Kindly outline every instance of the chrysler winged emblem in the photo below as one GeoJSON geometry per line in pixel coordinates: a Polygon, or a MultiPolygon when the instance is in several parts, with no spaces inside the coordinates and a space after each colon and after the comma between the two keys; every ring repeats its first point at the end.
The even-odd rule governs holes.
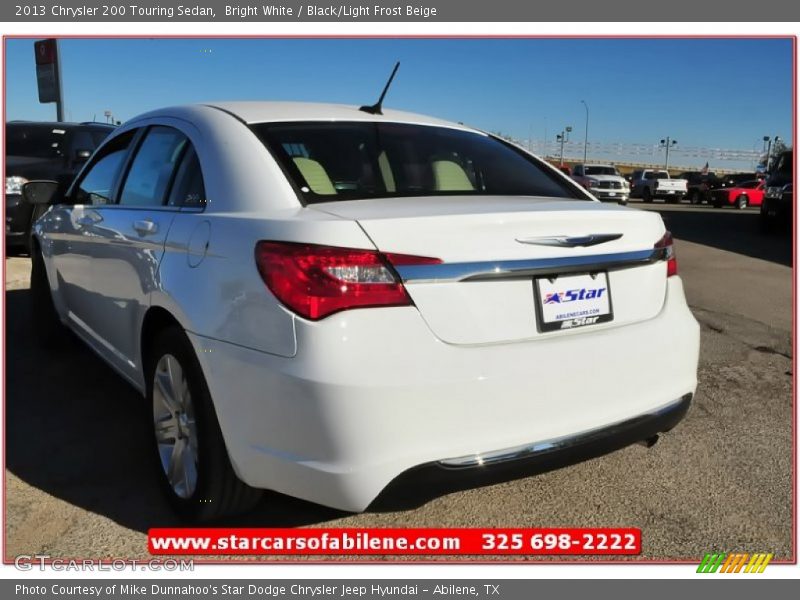
{"type": "Polygon", "coordinates": [[[616,240],[621,238],[623,234],[619,233],[596,233],[578,236],[556,235],[525,238],[516,238],[517,243],[546,246],[567,247],[583,247],[592,246],[616,240]]]}

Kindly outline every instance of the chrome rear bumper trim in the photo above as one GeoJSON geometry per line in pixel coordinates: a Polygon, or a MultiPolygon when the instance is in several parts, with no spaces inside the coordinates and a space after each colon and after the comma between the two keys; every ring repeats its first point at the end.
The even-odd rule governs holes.
{"type": "Polygon", "coordinates": [[[446,469],[462,469],[487,466],[495,464],[524,459],[530,459],[546,454],[562,451],[605,438],[611,438],[628,431],[643,423],[656,422],[674,412],[679,413],[678,420],[682,417],[691,401],[692,394],[687,394],[679,399],[657,409],[630,419],[579,433],[543,441],[500,450],[440,460],[435,464],[446,469]]]}
{"type": "Polygon", "coordinates": [[[544,275],[580,272],[590,272],[614,270],[654,263],[666,259],[666,250],[661,248],[619,253],[537,259],[457,263],[447,263],[428,265],[400,265],[395,268],[404,282],[413,284],[527,278],[544,275]]]}

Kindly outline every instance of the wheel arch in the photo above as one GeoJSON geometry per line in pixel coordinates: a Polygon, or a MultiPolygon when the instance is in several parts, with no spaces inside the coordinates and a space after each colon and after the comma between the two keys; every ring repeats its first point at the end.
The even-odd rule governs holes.
{"type": "Polygon", "coordinates": [[[181,323],[170,311],[160,305],[155,305],[148,308],[143,318],[140,330],[139,343],[140,362],[142,369],[143,380],[146,380],[146,368],[149,363],[152,341],[159,332],[169,327],[177,327],[184,331],[185,329],[181,323]]]}

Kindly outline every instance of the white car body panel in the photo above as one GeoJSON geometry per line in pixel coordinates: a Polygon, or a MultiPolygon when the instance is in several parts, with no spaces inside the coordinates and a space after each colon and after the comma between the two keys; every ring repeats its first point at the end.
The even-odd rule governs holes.
{"type": "Polygon", "coordinates": [[[203,209],[56,206],[44,215],[33,229],[45,261],[55,305],[65,323],[142,392],[145,386],[140,343],[143,323],[150,310],[165,311],[186,330],[205,374],[232,464],[242,481],[341,509],[362,511],[394,477],[417,465],[583,432],[641,415],[695,392],[700,330],[687,307],[679,277],[667,277],[663,260],[609,272],[614,321],[580,329],[539,333],[531,278],[490,281],[406,282],[413,306],[348,310],[314,322],[298,316],[277,301],[259,276],[253,253],[258,240],[298,242],[441,258],[445,264],[580,257],[650,251],[665,232],[660,216],[592,201],[512,197],[397,198],[302,205],[278,163],[244,123],[273,121],[352,120],[400,122],[470,130],[464,126],[388,110],[380,117],[350,107],[290,103],[227,103],[162,109],[129,121],[108,139],[144,125],[161,124],[177,128],[190,139],[200,160],[209,204],[203,209]],[[565,248],[527,243],[534,237],[622,234],[600,245],[565,248]],[[158,221],[157,235],[140,237],[130,227],[143,213],[158,221]],[[76,219],[97,213],[101,220],[86,226],[76,226],[76,219]]]}
{"type": "Polygon", "coordinates": [[[346,311],[317,324],[298,320],[298,355],[291,359],[273,357],[217,341],[192,337],[212,389],[235,468],[245,482],[344,510],[363,511],[391,480],[413,466],[454,457],[506,448],[596,428],[663,406],[695,390],[700,332],[685,303],[680,278],[670,277],[665,305],[657,317],[637,326],[584,332],[532,342],[471,347],[452,346],[435,339],[413,307],[346,311]],[[664,348],[687,348],[664,359],[664,348]]]}

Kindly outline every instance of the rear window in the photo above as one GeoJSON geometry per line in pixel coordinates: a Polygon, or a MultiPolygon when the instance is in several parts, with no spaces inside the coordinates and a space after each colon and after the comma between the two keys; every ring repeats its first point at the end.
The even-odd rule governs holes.
{"type": "Polygon", "coordinates": [[[307,203],[387,197],[459,195],[542,196],[581,199],[590,199],[561,180],[545,166],[506,143],[482,134],[449,128],[393,123],[345,122],[315,122],[311,123],[274,123],[253,125],[252,129],[278,160],[307,203]]]}
{"type": "Polygon", "coordinates": [[[616,168],[611,166],[586,166],[585,169],[585,175],[619,175],[616,168]]]}
{"type": "Polygon", "coordinates": [[[50,126],[22,125],[6,125],[6,154],[10,156],[17,156],[35,158],[53,158],[63,156],[66,134],[66,129],[50,126]]]}

